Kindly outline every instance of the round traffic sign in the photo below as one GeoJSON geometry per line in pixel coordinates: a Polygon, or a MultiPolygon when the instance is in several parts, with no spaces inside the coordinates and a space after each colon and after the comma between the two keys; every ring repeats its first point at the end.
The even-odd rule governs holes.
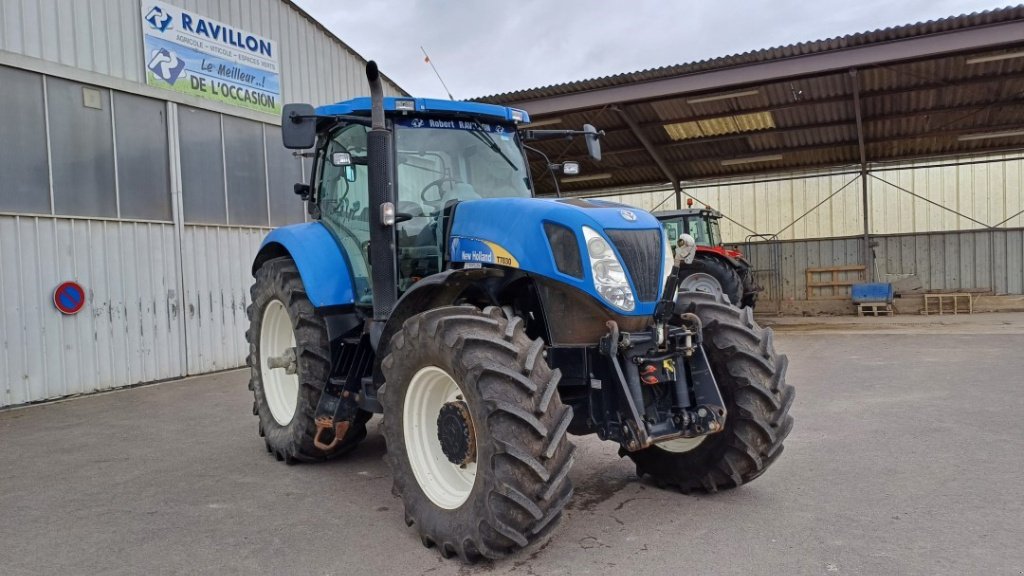
{"type": "Polygon", "coordinates": [[[81,310],[85,303],[85,292],[82,286],[77,283],[72,281],[61,283],[53,293],[53,301],[56,308],[65,315],[71,315],[75,314],[81,310]]]}

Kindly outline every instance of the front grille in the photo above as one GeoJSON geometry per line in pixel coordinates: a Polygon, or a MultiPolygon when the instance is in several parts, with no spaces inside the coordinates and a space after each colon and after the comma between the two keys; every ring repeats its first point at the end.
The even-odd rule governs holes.
{"type": "Polygon", "coordinates": [[[604,230],[615,245],[632,280],[639,301],[653,301],[657,298],[663,265],[661,252],[662,248],[662,240],[660,231],[656,229],[646,230],[604,230]]]}

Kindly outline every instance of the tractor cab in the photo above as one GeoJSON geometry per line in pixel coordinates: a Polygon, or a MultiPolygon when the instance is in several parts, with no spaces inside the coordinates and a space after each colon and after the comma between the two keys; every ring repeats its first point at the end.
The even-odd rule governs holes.
{"type": "MultiPolygon", "coordinates": [[[[703,208],[691,208],[680,210],[660,212],[656,215],[663,225],[674,247],[682,233],[688,234],[693,237],[699,250],[704,249],[719,249],[725,251],[723,244],[719,221],[722,217],[721,212],[708,207],[703,208]]],[[[736,251],[728,251],[738,254],[736,251]]]]}
{"type": "MultiPolygon", "coordinates": [[[[496,106],[463,104],[455,110],[450,102],[430,99],[389,97],[383,99],[387,128],[392,132],[393,154],[390,163],[393,168],[395,234],[398,296],[417,281],[442,270],[446,208],[462,201],[486,198],[531,198],[532,185],[516,124],[529,119],[524,112],[496,106]]],[[[324,224],[341,246],[351,268],[357,305],[372,306],[370,167],[368,140],[371,129],[371,99],[359,98],[315,109],[314,167],[308,188],[297,190],[308,199],[312,216],[324,224]]]]}
{"type": "Polygon", "coordinates": [[[682,285],[684,289],[726,294],[734,304],[753,308],[761,288],[756,284],[752,268],[741,252],[724,247],[719,223],[722,213],[707,206],[703,208],[693,208],[689,199],[687,209],[657,212],[656,216],[664,228],[674,250],[682,234],[689,234],[697,244],[695,262],[683,272],[682,285]]]}

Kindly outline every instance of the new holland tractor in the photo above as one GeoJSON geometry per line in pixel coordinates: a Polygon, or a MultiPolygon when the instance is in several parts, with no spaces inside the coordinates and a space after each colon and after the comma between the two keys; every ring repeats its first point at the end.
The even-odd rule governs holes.
{"type": "MultiPolygon", "coordinates": [[[[694,254],[692,244],[673,259],[665,233],[652,215],[609,202],[534,198],[523,141],[552,134],[526,130],[526,112],[489,104],[384,96],[376,64],[366,66],[371,96],[325,106],[289,105],[283,110],[283,144],[313,157],[310,184],[296,184],[296,192],[307,201],[312,222],[272,230],[254,259],[248,339],[255,416],[268,453],[288,463],[324,460],[352,451],[366,435],[366,421],[379,412],[395,491],[404,502],[405,518],[427,546],[467,561],[502,557],[544,537],[556,524],[573,493],[569,472],[576,455],[570,435],[594,434],[615,444],[659,485],[709,493],[757,479],[779,456],[792,423],[793,388],[785,383],[786,357],[775,352],[770,331],[717,295],[676,292],[679,266],[694,254]]],[[[589,126],[578,133],[599,156],[598,132],[589,126]]]]}
{"type": "Polygon", "coordinates": [[[688,209],[656,212],[655,216],[662,222],[671,243],[675,246],[681,234],[687,234],[695,240],[697,248],[694,261],[682,270],[680,276],[680,289],[686,291],[698,291],[726,295],[734,305],[754,308],[758,295],[762,289],[755,280],[753,268],[740,251],[728,249],[723,245],[719,222],[722,217],[721,213],[708,207],[702,208],[692,208],[692,199],[688,199],[688,209]]]}

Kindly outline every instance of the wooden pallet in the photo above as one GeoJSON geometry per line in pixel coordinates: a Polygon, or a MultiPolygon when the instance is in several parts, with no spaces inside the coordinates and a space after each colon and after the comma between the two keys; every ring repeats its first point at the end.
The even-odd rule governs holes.
{"type": "Polygon", "coordinates": [[[933,314],[952,314],[956,315],[962,313],[973,314],[973,297],[971,293],[965,292],[960,292],[956,293],[928,293],[924,294],[924,308],[921,312],[926,315],[933,314]],[[951,307],[947,305],[951,303],[951,307]]]}
{"type": "Polygon", "coordinates": [[[808,300],[848,300],[851,295],[851,289],[853,284],[864,282],[865,270],[864,265],[850,265],[846,266],[840,266],[806,269],[806,287],[808,300]]]}
{"type": "Polygon", "coordinates": [[[891,304],[884,302],[865,302],[857,304],[858,310],[858,316],[892,316],[894,312],[891,304]]]}

